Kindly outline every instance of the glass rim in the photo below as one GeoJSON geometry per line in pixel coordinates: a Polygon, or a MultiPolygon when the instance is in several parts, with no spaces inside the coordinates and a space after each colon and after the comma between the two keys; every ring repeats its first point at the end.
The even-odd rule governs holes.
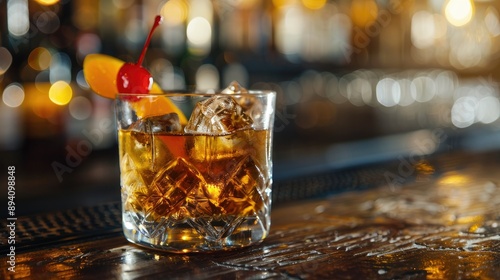
{"type": "Polygon", "coordinates": [[[152,92],[144,94],[145,93],[117,93],[116,98],[136,97],[141,98],[149,98],[161,96],[174,97],[199,97],[222,96],[260,96],[262,97],[272,95],[277,95],[276,91],[272,90],[249,90],[244,93],[224,93],[221,91],[200,91],[178,90],[173,90],[171,91],[167,91],[156,93],[152,92]]]}

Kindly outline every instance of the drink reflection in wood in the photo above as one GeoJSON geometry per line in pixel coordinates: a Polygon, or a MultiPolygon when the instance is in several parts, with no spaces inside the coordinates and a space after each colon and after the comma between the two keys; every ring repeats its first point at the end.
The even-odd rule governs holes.
{"type": "Polygon", "coordinates": [[[120,94],[117,98],[117,112],[124,234],[128,240],[143,246],[175,252],[193,252],[223,250],[247,246],[261,241],[269,234],[272,170],[271,155],[275,92],[248,91],[233,83],[228,89],[216,94],[182,94],[140,95],[120,94]]]}

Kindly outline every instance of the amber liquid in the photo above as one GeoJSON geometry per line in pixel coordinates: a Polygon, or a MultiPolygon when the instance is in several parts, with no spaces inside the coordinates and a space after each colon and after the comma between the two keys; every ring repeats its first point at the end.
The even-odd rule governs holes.
{"type": "Polygon", "coordinates": [[[133,242],[156,248],[182,252],[214,250],[245,246],[263,239],[267,234],[269,227],[269,221],[271,181],[271,144],[269,130],[241,130],[228,135],[223,135],[149,134],[142,132],[119,130],[119,148],[125,235],[133,242]]]}

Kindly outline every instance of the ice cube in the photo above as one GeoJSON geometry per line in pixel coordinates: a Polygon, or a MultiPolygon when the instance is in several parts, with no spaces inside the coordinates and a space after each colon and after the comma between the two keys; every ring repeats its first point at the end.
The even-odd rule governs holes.
{"type": "Polygon", "coordinates": [[[245,96],[240,96],[236,99],[238,103],[242,106],[243,110],[247,115],[251,117],[254,122],[253,124],[254,128],[258,128],[262,126],[258,122],[262,122],[264,111],[264,105],[257,97],[250,95],[243,95],[245,96]]]}
{"type": "Polygon", "coordinates": [[[217,95],[197,103],[195,108],[184,130],[188,133],[219,135],[229,134],[234,131],[241,130],[252,127],[253,120],[248,115],[244,113],[242,108],[235,99],[228,95],[217,95]]]}
{"type": "Polygon", "coordinates": [[[179,116],[175,113],[169,113],[169,114],[153,116],[144,118],[139,120],[133,124],[132,123],[131,130],[148,133],[171,132],[182,132],[182,127],[180,123],[179,116]]]}
{"type": "MultiPolygon", "coordinates": [[[[153,172],[162,166],[170,158],[168,146],[162,139],[160,136],[156,136],[155,133],[166,132],[178,132],[182,131],[178,115],[174,113],[169,114],[149,117],[141,119],[132,124],[129,129],[132,130],[121,137],[121,146],[124,153],[129,155],[131,159],[141,172],[153,172]]],[[[147,181],[151,181],[150,175],[144,177],[147,181]]]]}
{"type": "Polygon", "coordinates": [[[223,91],[222,89],[222,93],[227,94],[244,94],[248,93],[248,90],[242,86],[236,81],[232,81],[223,91]]]}
{"type": "Polygon", "coordinates": [[[231,94],[232,96],[243,109],[244,113],[251,117],[254,122],[262,118],[263,110],[264,106],[260,100],[255,96],[250,93],[247,89],[242,87],[238,82],[234,81],[229,84],[230,85],[223,90],[222,89],[222,93],[227,94],[231,94]]]}
{"type": "Polygon", "coordinates": [[[127,132],[120,132],[120,150],[123,156],[127,155],[134,164],[135,168],[143,175],[144,180],[149,184],[152,180],[152,172],[162,166],[169,157],[168,150],[162,141],[158,141],[151,133],[144,133],[135,131],[127,132]]]}

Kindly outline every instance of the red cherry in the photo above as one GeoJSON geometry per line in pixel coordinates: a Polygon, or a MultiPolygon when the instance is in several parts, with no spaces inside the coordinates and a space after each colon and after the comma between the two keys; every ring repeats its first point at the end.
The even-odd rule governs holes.
{"type": "Polygon", "coordinates": [[[156,28],[161,24],[162,20],[162,16],[156,16],[155,21],[151,29],[143,48],[140,56],[136,64],[130,63],[125,63],[120,69],[117,75],[117,84],[118,92],[123,93],[133,93],[148,94],[153,84],[153,80],[151,75],[146,69],[142,67],[142,63],[153,33],[156,28]]]}
{"type": "Polygon", "coordinates": [[[150,73],[144,68],[142,66],[131,63],[125,63],[120,69],[117,76],[117,86],[120,93],[136,93],[147,94],[151,88],[153,83],[153,79],[150,73]]]}

